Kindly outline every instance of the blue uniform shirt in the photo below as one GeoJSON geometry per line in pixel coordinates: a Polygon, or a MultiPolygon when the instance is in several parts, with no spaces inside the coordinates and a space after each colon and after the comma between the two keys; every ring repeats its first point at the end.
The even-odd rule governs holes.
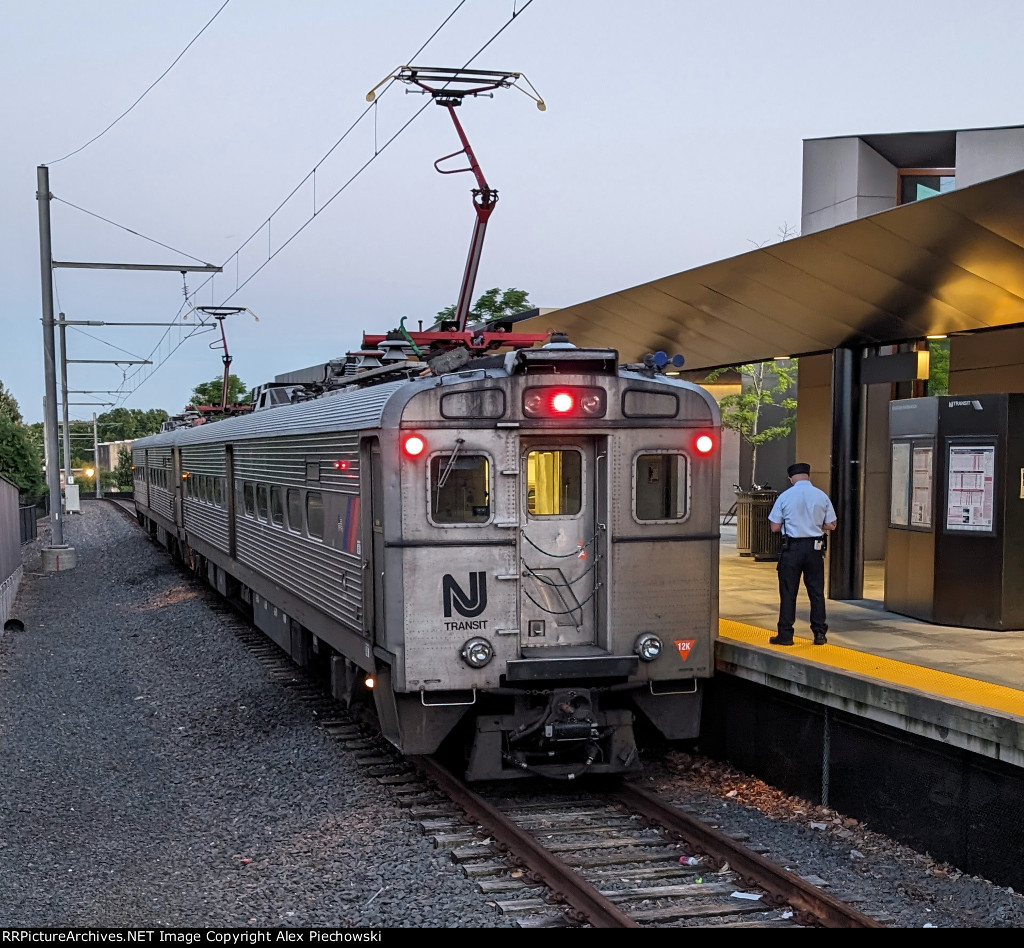
{"type": "Polygon", "coordinates": [[[786,537],[819,537],[824,533],[823,524],[831,523],[837,519],[835,511],[829,497],[808,480],[798,480],[788,489],[779,495],[768,517],[771,522],[783,525],[782,532],[786,537]]]}

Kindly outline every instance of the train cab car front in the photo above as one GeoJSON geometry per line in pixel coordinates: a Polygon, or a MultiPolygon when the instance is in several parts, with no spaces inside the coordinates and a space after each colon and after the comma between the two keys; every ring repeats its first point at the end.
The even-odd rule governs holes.
{"type": "Polygon", "coordinates": [[[612,655],[599,648],[563,648],[523,649],[523,658],[507,663],[501,686],[491,697],[506,706],[508,713],[480,714],[475,721],[475,731],[466,774],[467,780],[493,780],[532,775],[568,781],[586,775],[621,774],[641,769],[633,729],[633,713],[622,700],[637,672],[638,658],[634,655],[612,655]]]}

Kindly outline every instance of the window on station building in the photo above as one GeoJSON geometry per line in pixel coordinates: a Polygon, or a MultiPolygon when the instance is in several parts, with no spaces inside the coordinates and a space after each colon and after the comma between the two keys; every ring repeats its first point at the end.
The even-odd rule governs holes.
{"type": "Polygon", "coordinates": [[[899,169],[898,204],[908,204],[954,190],[955,186],[955,169],[950,168],[938,169],[899,169]]]}

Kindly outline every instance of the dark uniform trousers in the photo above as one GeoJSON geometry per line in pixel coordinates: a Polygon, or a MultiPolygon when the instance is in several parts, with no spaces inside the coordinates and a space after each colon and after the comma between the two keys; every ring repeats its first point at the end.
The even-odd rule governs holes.
{"type": "Polygon", "coordinates": [[[784,547],[777,565],[780,595],[780,609],[777,633],[784,638],[792,638],[796,613],[796,601],[802,576],[810,601],[810,626],[814,635],[824,635],[827,631],[824,589],[824,550],[815,550],[815,540],[820,538],[801,538],[787,537],[783,542],[784,547]]]}

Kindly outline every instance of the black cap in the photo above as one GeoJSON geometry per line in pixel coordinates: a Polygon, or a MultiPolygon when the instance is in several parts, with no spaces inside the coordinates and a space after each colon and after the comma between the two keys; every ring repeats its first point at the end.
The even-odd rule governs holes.
{"type": "Polygon", "coordinates": [[[792,477],[801,474],[810,475],[811,469],[809,464],[800,462],[790,465],[787,470],[788,477],[792,477]]]}

